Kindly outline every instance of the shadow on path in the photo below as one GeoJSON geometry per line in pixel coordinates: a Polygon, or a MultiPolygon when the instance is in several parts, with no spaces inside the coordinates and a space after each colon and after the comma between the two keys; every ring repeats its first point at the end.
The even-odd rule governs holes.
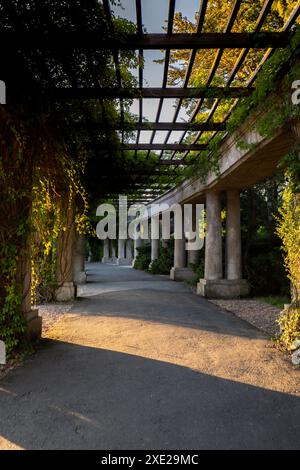
{"type": "Polygon", "coordinates": [[[48,341],[38,355],[23,368],[15,371],[0,387],[0,415],[1,435],[10,442],[26,449],[141,449],[145,448],[160,449],[288,449],[299,448],[300,399],[294,396],[215,377],[168,363],[122,353],[54,341],[48,341]]]}

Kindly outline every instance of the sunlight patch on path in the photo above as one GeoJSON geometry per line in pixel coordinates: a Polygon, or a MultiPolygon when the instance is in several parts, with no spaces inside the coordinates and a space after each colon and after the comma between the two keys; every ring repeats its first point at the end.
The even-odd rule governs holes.
{"type": "Polygon", "coordinates": [[[106,317],[100,316],[68,314],[48,334],[48,339],[89,347],[119,352],[181,366],[216,377],[256,386],[261,388],[293,394],[299,396],[299,376],[285,359],[283,355],[270,346],[269,342],[261,338],[256,339],[238,336],[222,334],[204,329],[159,323],[144,320],[114,316],[106,317]]]}

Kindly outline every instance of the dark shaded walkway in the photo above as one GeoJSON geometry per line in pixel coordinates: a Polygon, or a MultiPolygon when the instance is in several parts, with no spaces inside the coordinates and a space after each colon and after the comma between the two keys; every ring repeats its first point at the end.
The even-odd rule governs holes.
{"type": "Polygon", "coordinates": [[[82,298],[69,313],[52,330],[36,356],[0,383],[0,448],[90,448],[94,449],[157,448],[173,449],[206,448],[300,448],[300,421],[299,374],[279,352],[271,348],[270,344],[260,332],[228,313],[221,312],[208,302],[190,293],[189,289],[164,277],[148,275],[128,268],[105,265],[88,265],[89,282],[81,291],[82,298]]]}

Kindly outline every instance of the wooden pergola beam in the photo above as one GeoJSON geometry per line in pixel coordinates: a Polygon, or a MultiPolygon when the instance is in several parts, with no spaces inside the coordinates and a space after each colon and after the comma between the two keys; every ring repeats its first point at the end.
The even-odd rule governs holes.
{"type": "Polygon", "coordinates": [[[0,48],[11,49],[56,49],[60,51],[67,49],[114,50],[147,50],[152,49],[156,50],[187,49],[208,49],[231,48],[271,48],[284,47],[289,43],[289,32],[232,33],[214,33],[188,34],[184,33],[174,34],[142,34],[128,35],[118,39],[107,37],[102,37],[101,32],[65,32],[43,33],[0,31],[0,48]]]}
{"type": "Polygon", "coordinates": [[[123,146],[124,151],[125,150],[148,150],[152,151],[161,150],[169,150],[186,151],[186,150],[193,151],[207,150],[207,145],[203,144],[166,144],[162,143],[158,144],[145,144],[139,143],[141,144],[127,144],[123,146]]]}
{"type": "Polygon", "coordinates": [[[83,87],[81,88],[68,87],[64,88],[30,89],[27,90],[28,95],[41,95],[48,99],[56,99],[60,100],[71,99],[115,99],[119,98],[128,99],[140,98],[153,99],[164,98],[175,99],[226,98],[236,98],[248,96],[253,92],[254,88],[238,87],[213,87],[191,88],[137,88],[133,89],[127,88],[87,88],[83,87]]]}
{"type": "Polygon", "coordinates": [[[166,165],[168,166],[172,165],[176,166],[181,165],[188,166],[192,163],[184,159],[160,159],[159,164],[160,165],[166,165]]]}
{"type": "MultiPolygon", "coordinates": [[[[176,122],[157,122],[144,122],[140,123],[139,122],[133,123],[124,124],[124,130],[148,130],[169,131],[167,130],[176,131],[221,131],[226,130],[226,123],[216,123],[212,122],[202,123],[176,122]]],[[[120,124],[113,127],[116,131],[117,130],[121,129],[120,124]]]]}

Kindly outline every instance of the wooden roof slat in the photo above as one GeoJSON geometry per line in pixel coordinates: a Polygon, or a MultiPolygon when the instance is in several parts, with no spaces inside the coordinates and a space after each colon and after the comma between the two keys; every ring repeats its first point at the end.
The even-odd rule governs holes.
{"type": "Polygon", "coordinates": [[[77,88],[73,87],[68,87],[64,88],[50,88],[44,89],[28,90],[28,95],[39,95],[56,99],[76,99],[80,98],[93,99],[114,99],[119,98],[123,99],[128,98],[145,98],[149,99],[158,98],[169,98],[167,99],[181,98],[188,99],[213,97],[232,98],[248,96],[253,90],[245,87],[218,87],[196,88],[149,88],[138,88],[134,89],[126,88],[101,88],[93,87],[89,88],[81,87],[77,88]]]}
{"type": "MultiPolygon", "coordinates": [[[[175,4],[175,0],[170,0],[169,5],[168,21],[167,30],[167,35],[170,36],[172,35],[174,18],[175,4]]],[[[169,68],[170,54],[170,50],[166,50],[165,52],[164,69],[162,87],[164,90],[167,86],[168,72],[169,68]]],[[[157,109],[156,118],[155,117],[156,122],[159,122],[163,104],[163,98],[160,98],[159,104],[157,109]]],[[[155,136],[155,130],[151,135],[150,139],[150,143],[153,143],[155,136]]],[[[149,152],[147,156],[148,158],[149,156],[149,152]]]]}
{"type": "MultiPolygon", "coordinates": [[[[265,0],[265,1],[262,7],[259,15],[256,22],[255,29],[255,33],[259,33],[267,16],[271,9],[272,3],[273,5],[274,0],[265,0]]],[[[233,68],[228,77],[226,84],[228,86],[230,86],[243,63],[249,51],[249,48],[244,48],[241,52],[233,68]]],[[[220,100],[216,100],[212,108],[211,109],[206,121],[207,123],[212,118],[218,107],[220,100]]],[[[198,141],[202,134],[201,130],[193,141],[194,144],[198,141]]],[[[183,158],[186,158],[189,152],[186,152],[183,158]]],[[[229,112],[224,122],[228,119],[230,114],[229,112]]],[[[250,83],[248,83],[246,88],[250,88],[250,83]]],[[[213,136],[208,140],[210,140],[215,136],[213,136]]]]}
{"type": "MultiPolygon", "coordinates": [[[[117,83],[119,88],[123,87],[122,86],[122,79],[119,61],[119,53],[118,49],[114,50],[113,51],[113,57],[115,66],[117,83]]],[[[110,31],[114,33],[114,28],[110,7],[109,0],[103,0],[103,4],[106,16],[109,23],[110,31]]],[[[121,122],[124,122],[124,105],[122,97],[121,96],[120,100],[121,122]]],[[[122,129],[122,143],[124,140],[124,133],[122,129]]]]}
{"type": "MultiPolygon", "coordinates": [[[[199,12],[196,30],[196,34],[199,35],[201,32],[204,24],[205,18],[206,9],[207,9],[208,0],[200,0],[200,3],[198,12],[199,12]]],[[[183,88],[187,88],[197,52],[197,49],[193,49],[191,52],[183,84],[183,88]]],[[[175,112],[173,118],[173,122],[175,123],[177,119],[182,105],[183,100],[184,99],[180,98],[177,104],[175,112]]],[[[167,143],[171,135],[171,130],[167,135],[165,139],[165,143],[167,143]]],[[[163,152],[161,152],[160,157],[162,157],[163,152]]]]}
{"type": "MultiPolygon", "coordinates": [[[[143,33],[142,16],[142,11],[141,0],[136,0],[136,14],[137,32],[140,37],[143,33]]],[[[144,58],[143,49],[139,49],[139,87],[142,88],[143,86],[143,67],[142,63],[144,58]]],[[[143,101],[141,96],[139,99],[139,122],[142,123],[143,119],[143,101]]],[[[140,136],[140,130],[138,130],[136,139],[136,143],[138,144],[140,136]]]]}
{"type": "Polygon", "coordinates": [[[272,48],[285,47],[289,42],[289,31],[275,32],[248,33],[242,32],[216,33],[208,32],[199,35],[195,33],[189,34],[185,33],[171,34],[157,33],[140,35],[136,34],[127,36],[122,39],[115,39],[102,37],[100,32],[67,32],[41,33],[0,31],[0,49],[30,49],[34,50],[51,49],[67,50],[65,49],[120,50],[137,50],[141,49],[148,50],[194,49],[247,48],[263,48],[274,47],[272,48]]]}
{"type": "MultiPolygon", "coordinates": [[[[202,123],[172,122],[144,122],[142,123],[139,122],[135,123],[128,123],[128,127],[125,123],[125,129],[132,130],[145,130],[166,131],[170,130],[175,131],[201,131],[199,130],[208,131],[219,131],[227,129],[225,123],[216,123],[214,122],[202,123]]],[[[114,129],[120,129],[120,124],[116,124],[118,125],[113,126],[114,129]]]]}
{"type": "Polygon", "coordinates": [[[196,151],[204,150],[208,147],[207,146],[202,144],[167,144],[163,143],[153,144],[146,144],[141,143],[137,144],[124,144],[124,149],[129,150],[147,150],[154,151],[163,149],[164,150],[174,150],[183,151],[187,150],[196,151]]]}

